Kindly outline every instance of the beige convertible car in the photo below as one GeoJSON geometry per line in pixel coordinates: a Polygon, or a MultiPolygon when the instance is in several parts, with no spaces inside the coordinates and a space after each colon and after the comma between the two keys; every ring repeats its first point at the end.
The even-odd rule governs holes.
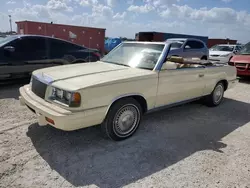
{"type": "Polygon", "coordinates": [[[24,86],[20,88],[20,103],[27,106],[32,111],[37,114],[39,125],[49,125],[65,131],[69,131],[79,129],[96,125],[100,125],[105,134],[110,138],[116,141],[126,139],[135,133],[142,119],[142,115],[162,107],[168,107],[203,98],[206,105],[211,106],[217,106],[222,102],[224,91],[230,89],[237,83],[236,74],[236,68],[232,66],[213,64],[207,61],[195,60],[186,60],[182,58],[177,58],[169,57],[170,44],[158,42],[125,42],[120,44],[98,62],[81,64],[65,65],[55,67],[40,69],[33,72],[30,84],[24,86]]]}

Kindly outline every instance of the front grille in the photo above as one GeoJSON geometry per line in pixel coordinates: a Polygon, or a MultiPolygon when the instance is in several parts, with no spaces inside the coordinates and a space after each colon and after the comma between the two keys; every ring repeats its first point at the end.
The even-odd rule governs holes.
{"type": "Polygon", "coordinates": [[[246,69],[245,67],[237,67],[238,70],[242,70],[242,71],[246,69]]]}
{"type": "Polygon", "coordinates": [[[34,77],[33,76],[31,89],[33,93],[34,93],[41,98],[45,99],[43,98],[45,98],[45,94],[47,86],[47,85],[40,81],[34,77]]]}
{"type": "Polygon", "coordinates": [[[244,67],[246,67],[246,64],[244,63],[237,63],[236,61],[235,66],[244,67]]]}

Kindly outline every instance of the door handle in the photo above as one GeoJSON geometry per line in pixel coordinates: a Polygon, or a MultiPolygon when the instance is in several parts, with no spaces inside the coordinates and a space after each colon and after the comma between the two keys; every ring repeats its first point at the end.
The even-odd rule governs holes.
{"type": "Polygon", "coordinates": [[[199,74],[199,77],[204,77],[204,74],[199,74]]]}

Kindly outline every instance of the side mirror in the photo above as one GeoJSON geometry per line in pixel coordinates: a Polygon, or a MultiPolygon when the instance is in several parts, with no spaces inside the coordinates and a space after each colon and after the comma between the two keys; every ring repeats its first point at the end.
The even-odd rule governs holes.
{"type": "Polygon", "coordinates": [[[16,49],[12,46],[5,46],[4,49],[5,50],[10,52],[14,52],[15,50],[16,49]]]}
{"type": "Polygon", "coordinates": [[[167,61],[164,63],[163,64],[161,70],[173,70],[177,69],[177,64],[173,62],[167,61]]]}

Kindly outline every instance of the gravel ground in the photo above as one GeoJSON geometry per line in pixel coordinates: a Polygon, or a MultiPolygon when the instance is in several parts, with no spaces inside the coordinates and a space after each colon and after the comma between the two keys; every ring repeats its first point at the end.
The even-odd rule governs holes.
{"type": "Polygon", "coordinates": [[[20,107],[18,99],[18,89],[20,85],[0,86],[0,187],[33,187],[105,187],[109,188],[116,187],[188,187],[192,188],[197,187],[229,187],[250,188],[250,81],[245,81],[225,93],[225,100],[219,107],[209,108],[197,103],[192,103],[146,115],[137,133],[128,140],[121,142],[113,142],[102,138],[99,126],[72,132],[64,132],[48,126],[40,127],[36,124],[36,117],[25,107],[20,107]]]}

